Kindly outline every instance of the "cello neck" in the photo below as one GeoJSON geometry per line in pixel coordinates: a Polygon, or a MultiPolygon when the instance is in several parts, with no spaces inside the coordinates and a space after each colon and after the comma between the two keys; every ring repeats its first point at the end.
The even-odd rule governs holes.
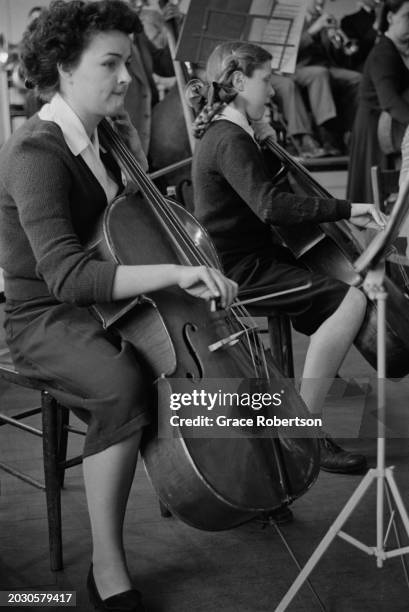
{"type": "Polygon", "coordinates": [[[192,126],[195,119],[192,108],[189,107],[185,98],[185,90],[189,77],[186,65],[176,59],[176,53],[177,39],[179,35],[179,28],[175,18],[166,22],[166,27],[168,44],[171,55],[182,108],[191,152],[193,153],[195,145],[195,140],[193,135],[192,126]]]}
{"type": "Polygon", "coordinates": [[[161,224],[164,231],[179,252],[185,265],[207,265],[207,261],[177,217],[166,199],[142,168],[122,137],[110,124],[107,119],[103,119],[98,126],[102,144],[111,151],[116,161],[131,182],[135,184],[149,204],[153,212],[161,224]]]}
{"type": "Polygon", "coordinates": [[[297,177],[301,179],[311,192],[311,195],[316,197],[329,198],[333,197],[311,174],[301,163],[296,160],[282,147],[271,137],[269,137],[262,142],[270,151],[276,155],[287,168],[289,170],[297,177]]]}

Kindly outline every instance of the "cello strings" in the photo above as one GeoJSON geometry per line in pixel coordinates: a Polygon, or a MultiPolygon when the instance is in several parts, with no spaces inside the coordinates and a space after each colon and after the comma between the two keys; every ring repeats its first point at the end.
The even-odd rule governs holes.
{"type": "Polygon", "coordinates": [[[129,177],[133,179],[135,173],[137,182],[148,194],[156,204],[157,208],[153,207],[153,211],[158,215],[161,213],[168,225],[166,228],[170,237],[179,251],[183,253],[182,245],[176,241],[174,234],[171,233],[170,228],[176,233],[185,247],[195,259],[198,265],[203,265],[203,255],[192,241],[190,237],[177,218],[169,209],[164,197],[158,189],[144,172],[122,139],[107,122],[101,122],[109,138],[113,143],[108,143],[111,147],[114,143],[113,153],[116,154],[118,163],[123,166],[129,177]]]}
{"type": "MultiPolygon", "coordinates": [[[[137,161],[120,136],[105,119],[101,124],[103,137],[105,137],[106,143],[116,157],[118,162],[132,179],[135,173],[139,185],[145,189],[156,204],[159,210],[153,208],[155,213],[161,212],[166,221],[175,232],[198,264],[211,266],[212,264],[206,254],[201,251],[194,243],[179,219],[173,214],[164,197],[148,176],[144,172],[137,161]]],[[[240,319],[233,304],[230,309],[237,324],[244,331],[254,370],[258,377],[269,376],[265,355],[259,336],[254,329],[249,330],[240,319]],[[261,373],[261,364],[265,366],[261,373]]],[[[183,252],[181,245],[177,242],[166,225],[169,235],[179,250],[183,252]]],[[[237,309],[242,316],[249,317],[249,313],[242,307],[238,305],[237,309]]],[[[247,359],[248,355],[244,350],[242,341],[239,345],[242,352],[247,359]]]]}

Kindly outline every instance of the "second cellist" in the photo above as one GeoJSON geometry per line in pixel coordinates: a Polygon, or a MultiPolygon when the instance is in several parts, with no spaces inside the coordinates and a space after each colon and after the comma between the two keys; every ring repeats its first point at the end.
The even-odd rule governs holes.
{"type": "MultiPolygon", "coordinates": [[[[292,194],[286,180],[276,181],[271,178],[271,161],[280,169],[279,159],[270,161],[268,170],[250,122],[260,120],[271,95],[271,55],[260,47],[244,42],[230,42],[219,45],[212,53],[207,64],[207,78],[210,84],[207,101],[194,126],[195,136],[200,139],[194,155],[193,172],[196,216],[209,231],[220,254],[226,273],[238,283],[242,289],[252,290],[256,296],[262,293],[277,291],[310,282],[312,287],[307,292],[262,301],[252,309],[255,315],[268,315],[273,309],[288,314],[295,329],[311,337],[306,357],[300,393],[310,411],[317,415],[321,413],[329,386],[361,326],[366,310],[366,298],[362,292],[341,282],[307,270],[283,247],[274,242],[270,226],[290,226],[348,219],[359,227],[375,226],[381,228],[386,222],[372,204],[353,204],[344,200],[301,196],[292,194]]],[[[349,473],[363,470],[367,463],[363,456],[345,451],[325,434],[321,440],[321,468],[330,472],[349,473]]]]}

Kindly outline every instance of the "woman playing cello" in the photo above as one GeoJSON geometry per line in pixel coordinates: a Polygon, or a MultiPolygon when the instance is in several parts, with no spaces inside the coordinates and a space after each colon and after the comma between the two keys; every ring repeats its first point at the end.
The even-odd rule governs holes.
{"type": "Polygon", "coordinates": [[[112,118],[141,162],[146,167],[138,136],[123,111],[124,99],[130,79],[128,68],[131,51],[129,35],[136,27],[137,16],[125,3],[118,0],[91,2],[56,0],[25,31],[22,47],[22,58],[27,79],[48,102],[12,136],[0,152],[0,264],[5,273],[6,312],[5,329],[13,358],[19,371],[60,389],[64,398],[88,424],[83,457],[84,479],[93,539],[93,556],[87,584],[91,600],[98,610],[144,611],[139,591],[133,589],[127,567],[122,539],[123,520],[135,468],[142,429],[149,421],[149,401],[141,366],[128,344],[103,329],[88,307],[94,303],[123,299],[176,284],[191,295],[207,300],[218,295],[224,306],[229,305],[236,295],[237,285],[212,268],[169,265],[124,266],[96,259],[84,246],[104,209],[123,187],[119,169],[108,152],[100,152],[97,125],[106,116],[112,118]]]}
{"type": "MultiPolygon", "coordinates": [[[[255,138],[251,122],[260,122],[271,93],[271,55],[260,47],[244,42],[228,42],[220,45],[212,52],[207,64],[207,78],[210,85],[206,104],[195,121],[194,132],[199,141],[194,153],[193,168],[193,181],[195,197],[195,214],[210,233],[221,256],[226,273],[244,289],[251,289],[255,296],[310,283],[312,288],[308,292],[261,301],[252,311],[257,315],[268,315],[272,308],[289,314],[294,328],[311,337],[304,368],[301,395],[311,412],[320,414],[331,380],[335,376],[362,323],[366,308],[366,297],[359,290],[301,267],[288,250],[274,242],[270,226],[292,226],[348,219],[358,227],[373,223],[382,228],[384,220],[371,204],[352,204],[343,200],[299,196],[292,194],[286,181],[278,184],[271,177],[279,168],[279,160],[272,158],[268,170],[262,152],[255,138]]],[[[333,472],[349,473],[363,470],[366,462],[363,456],[345,451],[326,435],[321,441],[321,468],[333,472]]]]}

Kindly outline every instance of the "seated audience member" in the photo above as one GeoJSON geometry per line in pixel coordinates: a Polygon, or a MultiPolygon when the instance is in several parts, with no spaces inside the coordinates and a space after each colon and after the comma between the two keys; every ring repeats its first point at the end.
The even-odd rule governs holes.
{"type": "Polygon", "coordinates": [[[347,193],[349,198],[369,202],[373,200],[370,170],[374,164],[386,168],[388,164],[388,160],[380,147],[378,139],[378,121],[382,110],[389,112],[393,120],[405,126],[409,123],[409,104],[405,98],[405,92],[409,87],[409,0],[385,0],[380,21],[381,38],[370,53],[365,64],[360,92],[359,105],[352,136],[347,193]]]}
{"type": "Polygon", "coordinates": [[[151,7],[150,0],[132,0],[131,4],[138,14],[143,26],[146,35],[155,46],[156,48],[163,49],[168,45],[168,40],[166,30],[166,22],[175,19],[178,23],[182,20],[182,15],[179,10],[178,5],[168,2],[164,4],[161,11],[151,7]]]}
{"type": "Polygon", "coordinates": [[[358,47],[358,51],[350,57],[349,67],[362,71],[364,63],[368,55],[375,43],[377,35],[377,16],[375,8],[379,4],[379,0],[361,0],[357,2],[358,10],[351,14],[345,15],[341,20],[341,28],[348,38],[357,42],[358,47]]]}
{"type": "Polygon", "coordinates": [[[301,39],[294,78],[298,85],[307,89],[311,111],[322,143],[327,154],[334,155],[340,154],[344,146],[340,134],[351,129],[356,111],[358,98],[358,90],[361,77],[360,73],[336,65],[323,42],[323,36],[333,22],[331,16],[324,12],[320,14],[316,12],[316,2],[309,0],[304,30],[301,39]]]}
{"type": "Polygon", "coordinates": [[[280,105],[281,110],[287,125],[287,130],[288,134],[294,143],[298,153],[302,156],[311,158],[323,156],[325,153],[313,137],[313,129],[311,124],[311,120],[307,111],[298,85],[291,76],[276,73],[272,73],[271,81],[276,97],[280,105]]]}

